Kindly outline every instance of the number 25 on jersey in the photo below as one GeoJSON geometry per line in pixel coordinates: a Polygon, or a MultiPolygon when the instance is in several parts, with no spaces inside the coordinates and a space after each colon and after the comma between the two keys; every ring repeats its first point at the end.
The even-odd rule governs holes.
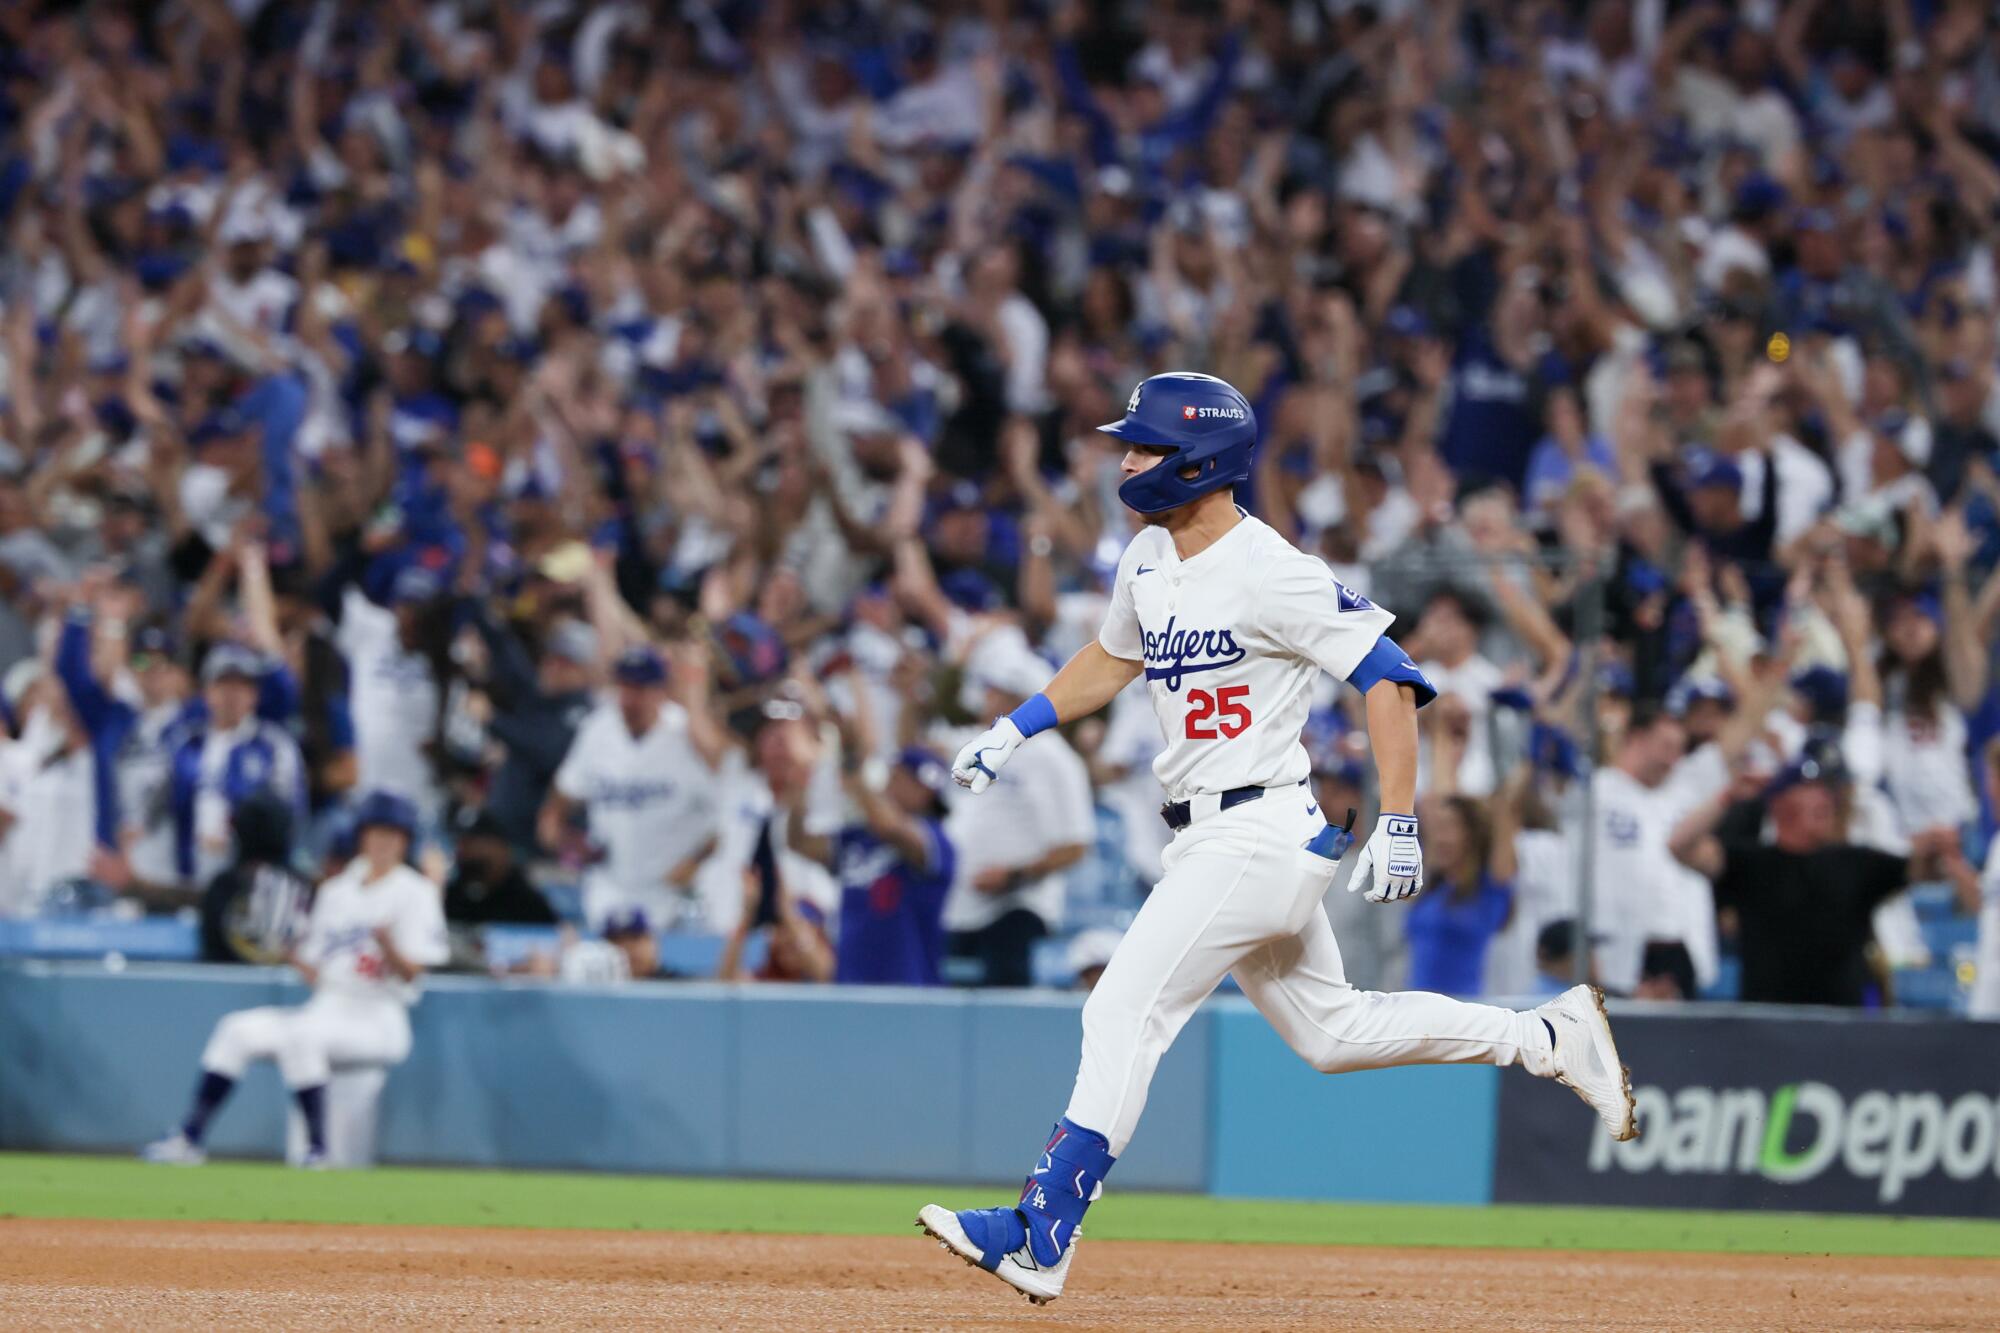
{"type": "Polygon", "coordinates": [[[1189,710],[1185,716],[1185,739],[1206,740],[1237,737],[1251,725],[1252,717],[1245,697],[1250,687],[1246,685],[1229,685],[1211,691],[1198,688],[1188,691],[1189,710]]]}

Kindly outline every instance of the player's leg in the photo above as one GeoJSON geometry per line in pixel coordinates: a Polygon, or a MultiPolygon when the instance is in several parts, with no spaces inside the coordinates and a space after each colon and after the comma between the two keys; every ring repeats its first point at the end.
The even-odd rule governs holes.
{"type": "Polygon", "coordinates": [[[1337,943],[1323,912],[1316,911],[1299,934],[1265,944],[1248,955],[1232,970],[1239,987],[1291,1047],[1314,1068],[1327,1073],[1415,1064],[1470,1063],[1546,1065],[1551,1044],[1544,1022],[1532,1014],[1460,1001],[1428,992],[1363,992],[1347,983],[1337,943]]]}
{"type": "Polygon", "coordinates": [[[207,1128],[250,1063],[258,1059],[275,1059],[284,1042],[286,1032],[298,1010],[271,1006],[238,1011],[225,1016],[215,1027],[201,1056],[201,1075],[188,1112],[175,1132],[147,1146],[140,1155],[151,1161],[175,1164],[197,1164],[204,1159],[204,1144],[207,1128]]]}
{"type": "Polygon", "coordinates": [[[1233,969],[1239,986],[1292,1048],[1317,1069],[1329,1073],[1417,1064],[1475,1063],[1518,1064],[1536,1076],[1560,1078],[1594,1108],[1615,1137],[1630,1138],[1636,1133],[1628,1078],[1618,1059],[1599,995],[1590,987],[1577,987],[1536,1010],[1516,1011],[1425,992],[1362,992],[1346,983],[1337,942],[1322,910],[1315,909],[1299,934],[1265,944],[1233,969]]]}
{"type": "Polygon", "coordinates": [[[292,1092],[305,1124],[308,1144],[307,1165],[318,1165],[326,1160],[326,1089],[334,1067],[352,1065],[393,1065],[407,1057],[410,1041],[407,1013],[401,1004],[392,1000],[362,1000],[326,995],[315,997],[299,1014],[278,1057],[281,1075],[292,1092]]]}
{"type": "Polygon", "coordinates": [[[1247,812],[1198,825],[1168,850],[1165,874],[1137,915],[1084,1006],[1082,1056],[1071,1100],[1025,1182],[1020,1200],[1013,1206],[956,1213],[935,1204],[922,1210],[918,1222],[956,1254],[995,1273],[1037,1302],[1052,1299],[1062,1290],[1080,1221],[1136,1127],[1158,1062],[1202,1000],[1245,952],[1287,930],[1293,903],[1283,894],[1268,892],[1273,877],[1295,871],[1297,849],[1286,824],[1247,812]]]}

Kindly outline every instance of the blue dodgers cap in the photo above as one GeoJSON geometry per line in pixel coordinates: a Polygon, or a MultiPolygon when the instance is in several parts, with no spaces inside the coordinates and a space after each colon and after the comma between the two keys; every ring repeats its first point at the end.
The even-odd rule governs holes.
{"type": "Polygon", "coordinates": [[[649,646],[640,645],[626,649],[617,659],[613,668],[614,679],[621,685],[636,686],[662,686],[667,680],[666,664],[658,652],[649,646]]]}
{"type": "Polygon", "coordinates": [[[1384,321],[1384,330],[1392,336],[1409,337],[1426,337],[1433,331],[1428,319],[1414,306],[1407,304],[1399,304],[1388,311],[1384,321]]]}
{"type": "Polygon", "coordinates": [[[411,565],[398,572],[392,585],[390,599],[397,606],[427,603],[436,599],[444,592],[443,582],[435,572],[421,565],[411,565]]]}
{"type": "Polygon", "coordinates": [[[266,669],[263,656],[247,646],[235,643],[221,643],[211,650],[202,664],[201,679],[206,684],[233,677],[255,682],[261,679],[266,669]]]}
{"type": "Polygon", "coordinates": [[[1818,783],[1831,786],[1844,782],[1846,775],[1842,769],[1811,755],[1802,755],[1777,773],[1766,786],[1763,794],[1765,801],[1773,800],[1788,791],[1808,783],[1818,783]]]}
{"type": "Polygon", "coordinates": [[[936,797],[943,798],[951,785],[949,771],[944,762],[938,755],[921,746],[909,746],[901,750],[897,757],[897,766],[909,774],[936,797]]]}
{"type": "Polygon", "coordinates": [[[1693,676],[1684,677],[1669,690],[1666,701],[1669,711],[1676,716],[1684,716],[1693,705],[1702,702],[1712,702],[1732,706],[1735,702],[1734,692],[1721,678],[1711,675],[1693,676]]]}
{"type": "Polygon", "coordinates": [[[1691,489],[1701,489],[1711,487],[1724,487],[1734,492],[1740,492],[1744,479],[1740,467],[1729,457],[1706,450],[1699,450],[1689,454],[1687,458],[1688,483],[1691,489]]]}
{"type": "Polygon", "coordinates": [[[1849,689],[1847,674],[1829,666],[1817,665],[1796,673],[1789,680],[1790,687],[1805,703],[1816,720],[1830,720],[1839,716],[1847,706],[1849,689]]]}
{"type": "Polygon", "coordinates": [[[367,793],[355,806],[354,827],[356,834],[370,827],[387,827],[403,833],[407,839],[415,840],[418,821],[418,813],[415,803],[404,795],[385,789],[377,789],[367,793]]]}
{"type": "Polygon", "coordinates": [[[187,437],[188,446],[197,448],[219,440],[232,439],[249,429],[250,423],[246,416],[232,406],[210,413],[199,421],[187,437]]]}
{"type": "Polygon", "coordinates": [[[651,924],[643,908],[633,907],[626,909],[613,911],[605,918],[602,933],[605,939],[626,938],[648,934],[651,930],[651,924]]]}
{"type": "Polygon", "coordinates": [[[134,657],[146,656],[173,659],[176,645],[171,629],[162,624],[149,624],[140,627],[132,636],[131,650],[134,657]]]}

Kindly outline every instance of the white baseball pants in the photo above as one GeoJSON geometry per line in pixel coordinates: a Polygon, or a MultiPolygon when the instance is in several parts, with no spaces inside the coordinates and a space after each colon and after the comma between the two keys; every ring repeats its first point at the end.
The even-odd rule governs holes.
{"type": "Polygon", "coordinates": [[[407,1057],[412,1042],[406,1006],[394,998],[358,996],[321,992],[299,1007],[267,1006],[229,1013],[217,1025],[200,1059],[203,1070],[239,1080],[250,1063],[261,1058],[276,1061],[286,1087],[296,1089],[326,1085],[335,1066],[396,1065],[407,1057]]]}
{"type": "Polygon", "coordinates": [[[1306,786],[1274,788],[1261,798],[1200,820],[1178,834],[1163,856],[1164,876],[1142,907],[1084,1006],[1082,1056],[1067,1118],[1106,1135],[1112,1155],[1123,1154],[1140,1117],[1157,1063],[1197,1007],[1228,973],[1289,1045],[1315,1069],[1328,1073],[1416,1064],[1463,1063],[1515,1064],[1546,1076],[1553,1061],[1547,1030],[1537,1016],[1421,992],[1359,992],[1345,981],[1340,952],[1321,904],[1337,866],[1303,848],[1324,822],[1306,786]]]}

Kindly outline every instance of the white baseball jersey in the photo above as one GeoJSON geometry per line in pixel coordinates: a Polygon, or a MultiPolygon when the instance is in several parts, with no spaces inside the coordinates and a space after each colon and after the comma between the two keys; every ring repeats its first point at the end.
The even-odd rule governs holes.
{"type": "Polygon", "coordinates": [[[371,602],[351,587],[344,596],[336,641],[349,666],[359,788],[391,790],[416,801],[425,820],[437,818],[443,798],[425,748],[437,735],[439,686],[428,658],[404,648],[398,634],[395,613],[371,602]]]}
{"type": "Polygon", "coordinates": [[[300,955],[318,969],[317,991],[374,998],[391,998],[409,1006],[418,998],[418,986],[397,976],[385,963],[374,932],[385,925],[404,960],[427,968],[439,965],[448,959],[448,943],[439,887],[409,866],[398,866],[377,880],[368,880],[368,863],[358,858],[317,889],[300,955]]]}
{"type": "Polygon", "coordinates": [[[581,726],[553,782],[558,793],[586,806],[591,839],[603,849],[605,859],[588,870],[584,884],[584,909],[594,927],[612,912],[634,907],[643,909],[657,928],[674,922],[687,899],[668,884],[667,875],[717,832],[724,784],[702,759],[689,736],[686,714],[679,705],[668,703],[644,735],[634,738],[614,702],[596,709],[581,726]]]}
{"type": "Polygon", "coordinates": [[[1234,528],[1191,559],[1180,560],[1167,529],[1149,525],[1134,537],[1121,558],[1099,643],[1112,656],[1145,662],[1145,676],[1167,745],[1153,764],[1155,776],[1173,800],[1246,786],[1278,786],[1306,779],[1311,762],[1300,740],[1320,671],[1345,681],[1394,622],[1391,615],[1337,582],[1320,559],[1299,550],[1264,522],[1244,513],[1234,528]]]}

